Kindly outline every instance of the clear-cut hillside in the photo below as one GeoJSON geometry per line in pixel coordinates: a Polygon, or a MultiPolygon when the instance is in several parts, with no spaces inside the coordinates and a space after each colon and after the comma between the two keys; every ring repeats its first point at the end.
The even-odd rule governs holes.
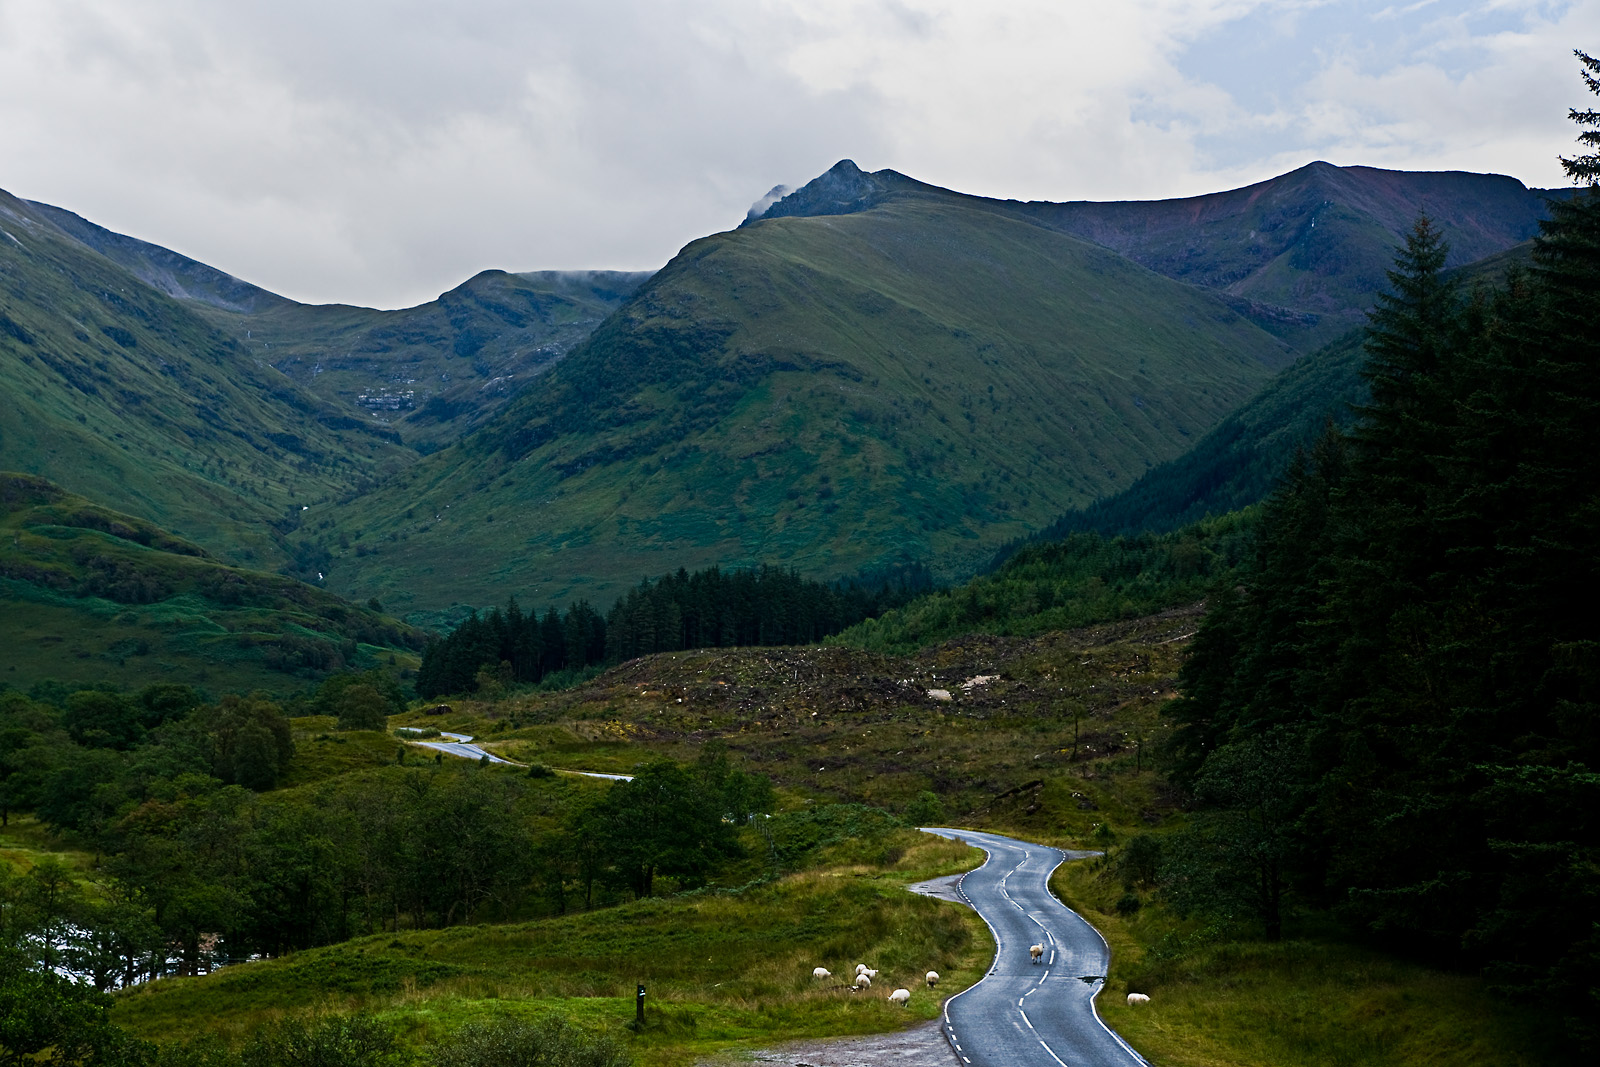
{"type": "MultiPolygon", "coordinates": [[[[773,218],[691,243],[581,346],[470,437],[335,513],[325,536],[333,587],[405,610],[499,601],[511,592],[540,604],[586,595],[603,602],[644,574],[714,563],[776,562],[822,577],[917,558],[956,574],[987,558],[999,544],[1117,488],[1179,453],[1295,356],[1293,350],[1207,290],[1167,279],[1111,251],[984,202],[918,185],[920,192],[852,213],[773,218]]],[[[834,172],[794,195],[815,197],[834,172]]]]}

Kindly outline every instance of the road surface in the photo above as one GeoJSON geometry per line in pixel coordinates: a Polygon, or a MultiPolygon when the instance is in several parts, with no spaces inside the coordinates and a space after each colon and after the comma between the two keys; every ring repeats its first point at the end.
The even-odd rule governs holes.
{"type": "MultiPolygon", "coordinates": [[[[471,736],[441,731],[440,736],[449,740],[441,741],[413,740],[409,743],[464,758],[476,760],[486,757],[492,762],[514,766],[525,766],[502,758],[471,743],[475,739],[471,736]]],[[[595,772],[571,771],[566,773],[617,781],[631,781],[633,776],[595,772]]]]}
{"type": "Polygon", "coordinates": [[[994,934],[998,953],[989,973],[980,982],[945,1002],[944,1028],[964,1066],[992,1067],[1147,1067],[1143,1059],[1101,1022],[1093,1004],[1109,965],[1109,947],[1094,928],[1056,899],[1047,889],[1049,874],[1066,859],[1088,856],[986,833],[933,827],[926,832],[967,842],[988,852],[986,864],[962,877],[958,891],[984,918],[994,934]],[[1031,963],[1029,947],[1041,943],[1045,951],[1040,963],[1031,963]]]}

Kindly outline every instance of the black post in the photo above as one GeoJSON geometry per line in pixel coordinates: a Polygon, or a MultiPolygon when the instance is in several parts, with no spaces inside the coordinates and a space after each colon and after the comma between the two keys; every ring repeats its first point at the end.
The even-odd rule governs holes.
{"type": "Polygon", "coordinates": [[[636,1002],[636,1010],[635,1031],[642,1031],[644,1023],[644,1008],[646,992],[646,987],[642,984],[637,985],[636,1002]]]}

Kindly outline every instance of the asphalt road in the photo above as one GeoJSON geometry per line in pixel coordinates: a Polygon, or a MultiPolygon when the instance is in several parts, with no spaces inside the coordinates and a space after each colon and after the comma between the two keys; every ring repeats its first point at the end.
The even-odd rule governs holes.
{"type": "Polygon", "coordinates": [[[982,1067],[1145,1067],[1147,1063],[1101,1021],[1092,1003],[1103,984],[1110,957],[1109,948],[1095,929],[1047,890],[1048,876],[1066,859],[1088,856],[986,833],[933,827],[928,832],[964,841],[988,852],[986,864],[962,877],[958,890],[992,928],[998,950],[990,971],[980,982],[945,1002],[945,1031],[964,1064],[982,1067]],[[1031,963],[1029,948],[1036,943],[1045,946],[1041,963],[1031,963]]]}
{"type": "MultiPolygon", "coordinates": [[[[415,740],[408,743],[476,761],[486,756],[491,762],[516,766],[523,766],[495,755],[471,743],[475,739],[471,736],[441,731],[440,736],[450,740],[440,741],[415,740]]],[[[616,781],[631,781],[634,776],[594,772],[572,771],[567,773],[616,781]]]]}

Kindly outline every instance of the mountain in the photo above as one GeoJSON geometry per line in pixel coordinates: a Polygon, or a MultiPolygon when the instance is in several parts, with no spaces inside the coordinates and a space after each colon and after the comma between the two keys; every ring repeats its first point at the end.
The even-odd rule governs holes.
{"type": "Polygon", "coordinates": [[[23,689],[42,681],[142,683],[159,676],[231,690],[299,688],[303,679],[346,667],[415,664],[424,635],[374,609],[354,606],[327,592],[286,577],[226,566],[197,545],[142,519],[98,506],[39,477],[0,471],[0,679],[0,683],[23,689]]]}
{"type": "MultiPolygon", "coordinates": [[[[1295,357],[1294,349],[1233,310],[1221,295],[1163,277],[1113,252],[973,198],[918,185],[919,193],[841,215],[780,215],[692,242],[577,349],[471,436],[337,512],[326,538],[332,587],[409,609],[499,601],[510,591],[544,604],[582,595],[604,601],[645,574],[712,564],[781,563],[821,578],[909,560],[931,561],[947,575],[973,569],[1004,542],[1136,478],[1151,466],[1179,453],[1295,357]],[[355,550],[333,550],[337,534],[355,550]]],[[[843,164],[794,195],[804,202],[853,165],[843,164]]]]}
{"type": "Polygon", "coordinates": [[[0,394],[0,467],[46,477],[76,493],[157,523],[233,562],[276,568],[290,557],[284,538],[310,504],[354,493],[405,467],[415,457],[388,431],[321,401],[224,335],[191,309],[57,226],[52,214],[0,192],[0,394]]]}
{"type": "MultiPolygon", "coordinates": [[[[1358,407],[1368,400],[1362,375],[1364,331],[1356,329],[1282,371],[1258,393],[1205,434],[1188,452],[1149,471],[1130,486],[1084,508],[1070,511],[1026,539],[1027,543],[1053,541],[1082,530],[1114,535],[1176,530],[1209,516],[1221,516],[1265,499],[1299,448],[1308,447],[1329,424],[1350,425],[1358,407]]],[[[1448,272],[1464,294],[1501,285],[1510,269],[1528,267],[1534,242],[1527,241],[1448,272]]],[[[1003,549],[995,563],[1003,562],[1022,543],[1003,549]]]]}
{"type": "Polygon", "coordinates": [[[68,235],[121,266],[149,286],[177,300],[249,351],[346,415],[391,429],[408,445],[428,453],[452,441],[493,412],[538,373],[572,349],[650,276],[650,272],[584,271],[482,272],[431,302],[392,312],[346,305],[308,305],[284,298],[165,248],[107,230],[63,209],[35,203],[28,205],[68,235]]]}
{"type": "MultiPolygon", "coordinates": [[[[1531,190],[1511,177],[1463,172],[1403,172],[1314,162],[1284,175],[1238,189],[1200,196],[1156,201],[1092,202],[1022,202],[966,197],[970,207],[1004,213],[1094,241],[1164,275],[1226,294],[1237,310],[1307,352],[1361,324],[1364,313],[1383,287],[1392,251],[1420,213],[1429,213],[1451,246],[1450,267],[1476,261],[1533,237],[1547,212],[1546,199],[1571,195],[1569,190],[1531,190]]],[[[848,214],[901,200],[954,195],[888,170],[868,174],[842,164],[814,183],[770,205],[757,219],[848,214]]]]}

